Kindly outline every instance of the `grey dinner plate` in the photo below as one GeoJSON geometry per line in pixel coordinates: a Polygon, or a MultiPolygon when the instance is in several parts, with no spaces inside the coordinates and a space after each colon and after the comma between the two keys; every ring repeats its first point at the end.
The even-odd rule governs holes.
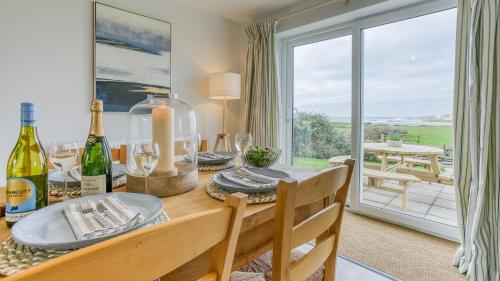
{"type": "Polygon", "coordinates": [[[162,213],[162,200],[154,196],[134,193],[118,192],[120,193],[109,193],[93,195],[64,201],[38,210],[17,222],[12,228],[11,234],[16,241],[22,244],[44,249],[76,249],[91,245],[96,243],[119,235],[141,227],[151,222],[162,213]],[[125,204],[131,208],[140,212],[144,216],[144,221],[136,225],[121,232],[102,237],[83,240],[77,240],[65,216],[63,211],[66,206],[74,203],[78,204],[82,201],[96,201],[104,198],[108,196],[115,196],[125,204]]]}
{"type": "MultiPolygon", "coordinates": [[[[201,159],[199,156],[198,159],[198,164],[205,165],[220,165],[225,164],[232,160],[236,157],[235,153],[229,152],[218,152],[214,154],[216,154],[223,157],[219,159],[210,159],[212,160],[201,159]]],[[[204,153],[200,153],[198,154],[202,154],[204,153]]]]}
{"type": "MultiPolygon", "coordinates": [[[[61,187],[64,183],[64,173],[60,171],[50,171],[49,174],[48,178],[50,183],[56,185],[60,185],[61,187]]],[[[116,180],[127,173],[127,169],[126,165],[122,164],[113,164],[112,171],[113,180],[116,180]]],[[[67,182],[68,186],[71,187],[80,187],[80,180],[72,176],[73,171],[68,173],[67,182]]],[[[73,172],[81,173],[80,172],[80,166],[76,166],[71,169],[76,169],[78,170],[73,172]]]]}
{"type": "MultiPolygon", "coordinates": [[[[234,192],[251,193],[265,192],[274,191],[277,187],[258,188],[254,188],[241,185],[232,182],[225,179],[221,174],[221,171],[213,176],[213,182],[219,187],[229,192],[234,192]]],[[[290,175],[282,171],[266,168],[246,168],[252,172],[270,177],[281,179],[290,177],[288,176],[290,175]]],[[[229,172],[234,170],[238,168],[229,169],[224,171],[223,172],[229,172]]]]}

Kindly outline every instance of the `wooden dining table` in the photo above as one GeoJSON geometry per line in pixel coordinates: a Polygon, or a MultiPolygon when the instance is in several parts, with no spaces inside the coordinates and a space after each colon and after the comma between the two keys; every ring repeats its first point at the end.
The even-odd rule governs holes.
{"type": "MultiPolygon", "coordinates": [[[[275,213],[275,203],[265,203],[247,205],[239,237],[233,265],[233,269],[236,270],[243,265],[265,253],[272,248],[273,230],[273,221],[275,213]]],[[[214,172],[199,172],[198,183],[196,188],[186,193],[170,197],[166,197],[162,198],[164,209],[170,219],[174,219],[221,207],[223,206],[223,202],[209,196],[205,190],[205,186],[211,182],[214,172]]],[[[207,273],[209,268],[209,263],[210,251],[208,251],[166,276],[162,277],[162,280],[193,280],[198,278],[207,273]]],[[[304,206],[296,210],[295,223],[299,223],[314,213],[323,208],[323,201],[304,206]]],[[[299,180],[314,174],[314,171],[305,170],[282,166],[279,166],[274,168],[287,172],[291,177],[299,180]]],[[[10,230],[5,223],[4,218],[0,218],[0,241],[5,241],[10,235],[10,230]]],[[[0,200],[5,201],[5,189],[1,188],[0,200]]],[[[126,191],[126,186],[114,189],[114,192],[122,192],[126,191]]],[[[165,253],[165,255],[175,255],[175,253],[165,253]]]]}

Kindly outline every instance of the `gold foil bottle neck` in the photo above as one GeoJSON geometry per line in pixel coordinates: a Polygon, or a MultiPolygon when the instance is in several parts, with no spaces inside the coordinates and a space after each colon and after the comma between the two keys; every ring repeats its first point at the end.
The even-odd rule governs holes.
{"type": "Polygon", "coordinates": [[[102,112],[103,110],[103,104],[102,100],[93,100],[91,104],[91,111],[102,112]]]}
{"type": "Polygon", "coordinates": [[[97,136],[104,136],[104,131],[102,119],[103,105],[103,104],[102,100],[93,100],[91,104],[91,123],[90,130],[89,134],[97,136]]]}

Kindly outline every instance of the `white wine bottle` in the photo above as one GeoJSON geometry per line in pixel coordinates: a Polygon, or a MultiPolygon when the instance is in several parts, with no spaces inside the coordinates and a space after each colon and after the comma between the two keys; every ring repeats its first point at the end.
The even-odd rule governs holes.
{"type": "Polygon", "coordinates": [[[110,149],[104,132],[102,119],[103,105],[102,100],[93,100],[91,106],[91,122],[89,135],[85,147],[82,157],[81,166],[81,171],[82,175],[81,180],[81,192],[82,196],[104,193],[108,192],[112,192],[112,162],[110,149]]]}
{"type": "Polygon", "coordinates": [[[39,140],[36,127],[36,106],[32,103],[21,103],[21,127],[18,140],[8,160],[7,167],[6,208],[6,224],[10,227],[16,222],[36,210],[47,206],[48,202],[48,167],[44,150],[39,140]]]}

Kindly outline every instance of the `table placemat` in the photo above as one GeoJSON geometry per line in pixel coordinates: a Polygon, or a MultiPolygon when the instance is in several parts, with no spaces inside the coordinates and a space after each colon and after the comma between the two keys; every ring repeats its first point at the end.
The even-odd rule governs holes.
{"type": "MultiPolygon", "coordinates": [[[[277,196],[276,191],[272,191],[268,192],[256,193],[247,194],[248,196],[247,204],[252,204],[267,203],[276,201],[277,196]]],[[[224,201],[225,199],[230,193],[222,189],[216,185],[212,182],[205,186],[206,192],[212,197],[219,200],[224,201]]]]}
{"type": "MultiPolygon", "coordinates": [[[[18,243],[11,237],[10,237],[0,245],[0,274],[4,276],[9,276],[32,267],[46,261],[77,250],[56,250],[40,249],[28,246],[18,243]]],[[[153,220],[154,221],[143,228],[145,228],[164,223],[170,219],[164,210],[160,215],[153,220]]]]}
{"type": "Polygon", "coordinates": [[[235,167],[235,161],[233,160],[227,163],[219,165],[198,165],[198,170],[201,171],[218,171],[228,169],[235,167]]]}

